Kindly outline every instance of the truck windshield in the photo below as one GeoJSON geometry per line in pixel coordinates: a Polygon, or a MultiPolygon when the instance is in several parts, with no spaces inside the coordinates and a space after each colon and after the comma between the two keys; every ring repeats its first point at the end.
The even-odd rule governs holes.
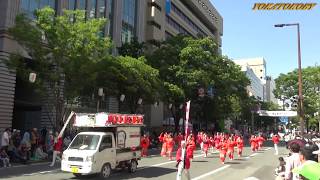
{"type": "Polygon", "coordinates": [[[77,135],[70,146],[69,145],[69,149],[89,150],[95,150],[97,147],[99,140],[100,136],[98,135],[88,135],[80,134],[82,135],[77,135]]]}

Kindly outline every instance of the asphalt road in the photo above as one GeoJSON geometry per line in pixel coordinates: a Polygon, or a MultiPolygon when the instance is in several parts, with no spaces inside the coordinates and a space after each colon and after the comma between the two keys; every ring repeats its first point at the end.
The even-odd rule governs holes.
{"type": "MultiPolygon", "coordinates": [[[[269,180],[274,179],[274,170],[278,164],[278,157],[281,156],[285,156],[288,152],[285,148],[281,147],[279,149],[280,155],[276,156],[272,147],[264,147],[263,150],[253,153],[250,151],[249,147],[245,147],[243,157],[239,158],[235,155],[235,159],[231,162],[228,158],[224,165],[220,164],[218,152],[211,154],[206,158],[198,151],[195,152],[195,157],[191,165],[190,173],[193,180],[210,180],[214,179],[229,180],[239,180],[250,179],[269,180]]],[[[176,175],[175,161],[168,161],[168,159],[153,154],[151,157],[145,158],[140,161],[138,171],[132,174],[129,173],[125,170],[118,170],[114,171],[109,179],[112,180],[122,180],[126,179],[139,180],[147,179],[164,180],[174,180],[176,175]]],[[[0,179],[17,180],[57,180],[78,179],[71,174],[60,171],[59,163],[54,167],[48,167],[49,163],[40,163],[38,164],[24,165],[7,168],[0,168],[0,179]]],[[[99,179],[99,176],[91,175],[80,179],[88,179],[90,180],[99,179]]]]}

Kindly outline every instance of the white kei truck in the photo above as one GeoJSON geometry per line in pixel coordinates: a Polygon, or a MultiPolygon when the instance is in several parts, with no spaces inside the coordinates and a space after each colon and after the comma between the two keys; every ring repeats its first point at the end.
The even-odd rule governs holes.
{"type": "Polygon", "coordinates": [[[112,169],[119,168],[128,168],[128,171],[132,173],[137,170],[138,162],[141,158],[140,137],[141,139],[141,128],[143,125],[143,115],[127,114],[121,114],[99,113],[94,114],[84,113],[74,113],[74,121],[73,126],[79,128],[81,132],[76,135],[66,150],[62,153],[61,170],[63,171],[72,173],[77,177],[90,174],[98,174],[103,178],[107,178],[110,176],[112,169]]]}

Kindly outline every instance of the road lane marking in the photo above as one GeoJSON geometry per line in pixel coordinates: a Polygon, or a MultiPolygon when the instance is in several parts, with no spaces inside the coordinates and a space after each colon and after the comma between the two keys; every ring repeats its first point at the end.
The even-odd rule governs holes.
{"type": "Polygon", "coordinates": [[[226,165],[222,167],[221,167],[210,172],[204,174],[200,176],[193,178],[191,179],[194,180],[198,180],[206,177],[221,171],[229,167],[230,167],[230,165],[226,165]]]}
{"type": "Polygon", "coordinates": [[[259,153],[254,153],[249,156],[252,157],[253,157],[257,155],[259,153]]]}
{"type": "Polygon", "coordinates": [[[59,170],[52,170],[48,171],[45,171],[33,173],[28,174],[24,174],[21,176],[31,176],[35,175],[44,174],[52,173],[59,172],[59,170]]]}

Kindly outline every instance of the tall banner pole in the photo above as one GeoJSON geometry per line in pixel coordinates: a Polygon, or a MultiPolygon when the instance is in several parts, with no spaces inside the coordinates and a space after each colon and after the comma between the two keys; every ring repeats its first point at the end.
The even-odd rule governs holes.
{"type": "Polygon", "coordinates": [[[70,121],[74,115],[75,113],[72,111],[69,116],[64,125],[59,134],[59,137],[62,137],[65,130],[70,121]]]}
{"type": "Polygon", "coordinates": [[[189,125],[188,127],[189,119],[190,105],[190,101],[187,102],[186,110],[186,114],[185,129],[185,142],[187,140],[188,130],[189,125]]]}
{"type": "MultiPolygon", "coordinates": [[[[186,147],[181,149],[181,161],[178,166],[178,170],[176,180],[181,180],[182,178],[182,173],[184,169],[185,165],[186,149],[186,147]]],[[[185,144],[187,140],[188,130],[189,117],[190,107],[190,101],[187,102],[186,111],[186,115],[185,120],[186,118],[185,127],[185,144]]]]}

